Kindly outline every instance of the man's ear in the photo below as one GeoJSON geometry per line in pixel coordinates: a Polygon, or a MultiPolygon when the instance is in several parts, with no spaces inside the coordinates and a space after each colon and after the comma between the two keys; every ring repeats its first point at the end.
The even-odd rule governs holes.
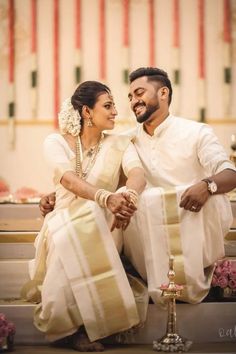
{"type": "Polygon", "coordinates": [[[159,99],[164,100],[168,99],[169,95],[169,91],[168,87],[164,86],[162,87],[158,90],[158,93],[159,99]]]}

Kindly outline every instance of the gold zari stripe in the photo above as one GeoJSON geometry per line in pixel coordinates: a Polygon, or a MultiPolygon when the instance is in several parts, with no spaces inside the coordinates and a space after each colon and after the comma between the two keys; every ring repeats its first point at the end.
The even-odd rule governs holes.
{"type": "MultiPolygon", "coordinates": [[[[183,252],[182,247],[180,233],[180,228],[178,212],[176,191],[173,189],[165,191],[163,196],[164,198],[166,217],[166,225],[169,241],[170,253],[175,257],[174,262],[174,268],[176,275],[175,280],[177,284],[185,286],[186,282],[184,266],[183,252]]],[[[186,287],[185,287],[182,294],[184,298],[186,295],[186,287]]]]}

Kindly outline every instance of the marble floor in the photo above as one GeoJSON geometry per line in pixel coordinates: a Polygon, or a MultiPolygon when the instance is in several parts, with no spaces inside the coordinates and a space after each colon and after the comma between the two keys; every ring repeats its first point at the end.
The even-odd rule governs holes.
{"type": "MultiPolygon", "coordinates": [[[[202,343],[196,343],[190,348],[189,353],[202,353],[200,354],[208,353],[221,354],[225,353],[230,354],[236,354],[236,341],[229,343],[210,343],[206,344],[202,343]]],[[[71,354],[75,352],[74,350],[70,349],[49,347],[45,345],[43,346],[17,346],[14,351],[14,353],[25,354],[71,354]]],[[[154,353],[151,345],[123,345],[121,346],[107,346],[105,350],[105,354],[143,354],[154,353]]]]}

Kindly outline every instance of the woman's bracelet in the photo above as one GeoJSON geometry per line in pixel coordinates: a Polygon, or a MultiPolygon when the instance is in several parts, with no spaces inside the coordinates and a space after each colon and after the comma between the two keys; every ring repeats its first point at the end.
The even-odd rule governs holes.
{"type": "Polygon", "coordinates": [[[113,193],[103,189],[98,189],[95,194],[94,199],[95,201],[100,207],[105,208],[107,207],[107,202],[110,195],[113,194],[113,193]]]}

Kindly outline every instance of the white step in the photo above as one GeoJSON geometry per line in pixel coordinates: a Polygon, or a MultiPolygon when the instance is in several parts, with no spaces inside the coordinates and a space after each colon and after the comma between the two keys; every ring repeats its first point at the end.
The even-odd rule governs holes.
{"type": "Polygon", "coordinates": [[[35,239],[38,232],[26,231],[0,231],[0,259],[14,259],[25,258],[30,259],[34,258],[35,251],[34,244],[35,239]]]}
{"type": "Polygon", "coordinates": [[[225,238],[224,245],[225,243],[225,254],[226,256],[235,257],[236,255],[236,229],[234,229],[232,228],[225,238]]]}
{"type": "Polygon", "coordinates": [[[17,344],[21,343],[28,344],[40,344],[45,343],[44,335],[35,328],[33,324],[33,314],[35,305],[30,303],[24,302],[23,300],[19,301],[8,301],[0,300],[0,312],[5,314],[8,320],[14,323],[16,327],[15,343],[17,344]]]}
{"type": "MultiPolygon", "coordinates": [[[[177,304],[177,325],[179,334],[195,343],[228,342],[236,342],[236,325],[235,321],[236,303],[202,303],[198,305],[182,304],[177,304]]],[[[9,320],[14,322],[16,326],[16,343],[21,344],[39,344],[46,343],[44,335],[35,328],[33,324],[33,313],[35,305],[17,301],[9,302],[0,301],[0,312],[4,312],[9,320]]],[[[148,344],[160,338],[165,334],[166,328],[167,312],[159,306],[149,304],[147,320],[144,327],[138,330],[136,334],[129,338],[129,343],[148,344]]]]}
{"type": "MultiPolygon", "coordinates": [[[[25,258],[30,259],[34,258],[35,251],[34,244],[35,237],[37,236],[37,232],[23,231],[17,231],[13,232],[7,231],[0,231],[0,259],[23,259],[25,258]]],[[[236,256],[236,229],[231,229],[225,239],[225,248],[226,256],[236,256]]]]}
{"type": "Polygon", "coordinates": [[[23,259],[15,260],[10,260],[6,259],[4,260],[0,260],[0,299],[19,299],[21,290],[23,285],[30,280],[28,272],[28,260],[23,259]]]}
{"type": "Polygon", "coordinates": [[[38,204],[16,204],[6,203],[4,204],[0,204],[0,218],[3,219],[22,219],[29,218],[27,219],[41,218],[41,216],[38,204]]]}
{"type": "Polygon", "coordinates": [[[1,244],[0,245],[0,259],[26,259],[30,259],[34,258],[35,252],[35,248],[33,244],[34,243],[20,243],[16,244],[10,243],[3,243],[1,244]]]}

